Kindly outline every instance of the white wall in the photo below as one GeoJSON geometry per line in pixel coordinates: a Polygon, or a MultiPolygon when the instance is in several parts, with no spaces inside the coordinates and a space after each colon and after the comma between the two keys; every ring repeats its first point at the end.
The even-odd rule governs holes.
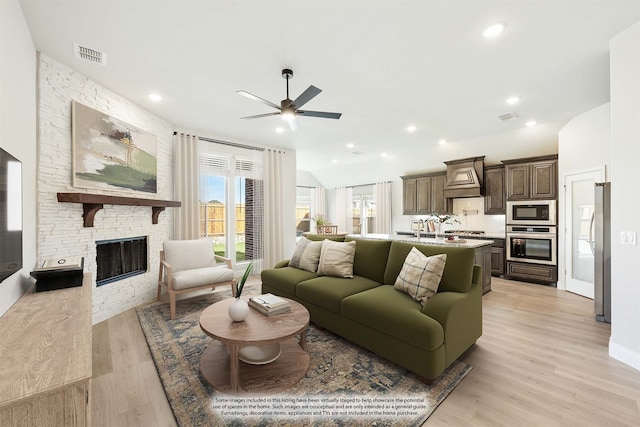
{"type": "Polygon", "coordinates": [[[153,299],[156,295],[159,258],[162,242],[172,237],[173,219],[173,208],[168,208],[159,215],[159,224],[152,225],[150,207],[139,207],[106,205],[95,215],[94,228],[83,227],[82,216],[83,209],[81,204],[57,202],[56,192],[77,192],[132,196],[132,193],[76,188],[72,186],[71,101],[75,100],[157,136],[157,194],[135,193],[133,197],[173,200],[173,129],[172,125],[120,96],[101,86],[44,54],[39,54],[38,78],[39,102],[38,109],[39,137],[38,216],[39,260],[67,256],[85,256],[85,272],[91,272],[93,277],[93,324],[97,323],[135,306],[153,299]],[[96,288],[96,241],[100,240],[148,235],[148,273],[104,285],[96,288]]]}
{"type": "Polygon", "coordinates": [[[562,128],[559,133],[558,151],[559,155],[558,164],[559,190],[558,207],[559,229],[558,238],[558,267],[559,275],[558,288],[566,289],[565,275],[559,273],[564,271],[565,267],[566,250],[565,233],[559,232],[565,228],[565,191],[563,191],[564,180],[567,175],[605,168],[606,173],[605,180],[610,178],[609,173],[611,166],[611,112],[610,103],[606,103],[581,114],[575,117],[562,128]]]}
{"type": "Polygon", "coordinates": [[[612,291],[612,332],[609,349],[610,355],[640,370],[640,266],[640,248],[637,243],[633,245],[621,245],[620,235],[622,231],[635,232],[637,237],[640,228],[640,125],[640,21],[612,39],[610,43],[611,77],[611,137],[612,141],[611,164],[612,198],[611,229],[612,243],[611,247],[612,291]]]}
{"type": "Polygon", "coordinates": [[[6,312],[13,304],[34,282],[28,274],[36,265],[36,124],[36,52],[19,3],[13,0],[2,0],[0,4],[0,146],[22,162],[23,180],[23,268],[0,283],[0,315],[6,312]]]}

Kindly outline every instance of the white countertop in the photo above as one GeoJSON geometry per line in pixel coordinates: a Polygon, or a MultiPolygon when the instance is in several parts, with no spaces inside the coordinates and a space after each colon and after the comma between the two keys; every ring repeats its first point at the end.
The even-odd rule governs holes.
{"type": "Polygon", "coordinates": [[[460,247],[475,248],[492,245],[493,241],[491,240],[465,239],[463,238],[451,241],[440,239],[420,237],[419,239],[411,236],[402,236],[383,234],[377,234],[371,233],[364,236],[356,234],[350,234],[348,237],[377,240],[388,240],[423,244],[427,245],[448,246],[460,247]]]}
{"type": "MultiPolygon", "coordinates": [[[[458,235],[462,238],[466,239],[468,237],[474,239],[484,239],[488,240],[495,239],[506,239],[505,233],[483,233],[485,234],[469,235],[471,236],[463,235],[458,235]]],[[[415,232],[411,232],[406,230],[400,230],[396,233],[410,233],[415,236],[415,232]]],[[[423,231],[423,233],[434,235],[434,232],[429,232],[423,231]]],[[[445,233],[445,235],[457,235],[459,234],[455,234],[445,233]]],[[[397,237],[402,237],[401,235],[397,237]]]]}

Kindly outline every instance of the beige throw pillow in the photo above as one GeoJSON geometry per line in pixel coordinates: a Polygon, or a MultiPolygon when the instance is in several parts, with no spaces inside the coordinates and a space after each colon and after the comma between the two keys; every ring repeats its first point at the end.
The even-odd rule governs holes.
{"type": "Polygon", "coordinates": [[[353,264],[355,253],[356,241],[346,242],[336,242],[326,239],[321,242],[322,244],[318,269],[318,275],[333,276],[348,278],[353,278],[353,264]]]}
{"type": "Polygon", "coordinates": [[[300,269],[300,262],[302,258],[304,251],[311,241],[305,237],[301,237],[296,246],[296,248],[289,262],[288,266],[300,269]]]}
{"type": "Polygon", "coordinates": [[[394,284],[394,288],[398,290],[406,293],[414,299],[424,305],[428,298],[436,294],[443,272],[446,261],[446,253],[428,257],[414,247],[407,256],[403,266],[394,284]]]}
{"type": "Polygon", "coordinates": [[[311,241],[306,247],[303,253],[299,264],[301,269],[311,272],[316,272],[318,268],[319,260],[321,251],[322,243],[321,241],[311,241]]]}

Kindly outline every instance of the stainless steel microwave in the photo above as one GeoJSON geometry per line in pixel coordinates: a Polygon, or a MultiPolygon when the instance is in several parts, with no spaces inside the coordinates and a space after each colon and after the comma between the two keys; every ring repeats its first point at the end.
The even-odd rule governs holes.
{"type": "Polygon", "coordinates": [[[507,201],[507,208],[506,225],[556,225],[556,200],[531,200],[529,201],[507,201]]]}

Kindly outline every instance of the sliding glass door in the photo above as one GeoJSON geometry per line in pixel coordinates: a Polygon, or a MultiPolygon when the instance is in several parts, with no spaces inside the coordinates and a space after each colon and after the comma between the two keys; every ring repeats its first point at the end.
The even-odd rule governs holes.
{"type": "Polygon", "coordinates": [[[213,238],[215,253],[231,259],[234,265],[262,259],[262,217],[263,197],[261,153],[233,147],[221,147],[201,140],[200,167],[200,209],[201,237],[213,238]]]}

